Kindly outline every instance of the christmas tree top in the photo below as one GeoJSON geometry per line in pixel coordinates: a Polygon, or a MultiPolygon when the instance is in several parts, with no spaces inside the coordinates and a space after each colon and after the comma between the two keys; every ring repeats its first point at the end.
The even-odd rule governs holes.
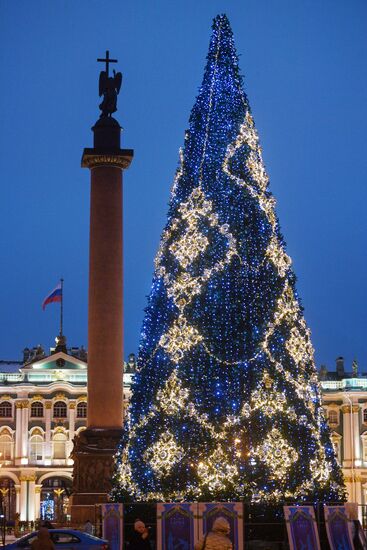
{"type": "Polygon", "coordinates": [[[312,499],[339,500],[344,498],[341,470],[337,464],[320,403],[320,393],[309,334],[296,291],[291,261],[285,250],[275,210],[275,200],[268,190],[268,180],[252,115],[242,85],[232,32],[226,15],[215,18],[203,82],[193,109],[172,191],[167,224],[162,234],[153,283],[142,331],[140,352],[125,436],[119,449],[113,494],[116,499],[170,500],[175,499],[222,500],[242,498],[269,501],[312,499]]]}

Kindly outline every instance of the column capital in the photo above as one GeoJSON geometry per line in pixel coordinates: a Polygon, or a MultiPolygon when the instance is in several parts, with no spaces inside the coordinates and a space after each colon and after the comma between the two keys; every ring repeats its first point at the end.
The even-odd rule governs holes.
{"type": "Polygon", "coordinates": [[[52,402],[48,401],[46,401],[45,404],[45,408],[47,409],[51,409],[52,407],[52,402]]]}
{"type": "Polygon", "coordinates": [[[340,408],[340,409],[342,412],[343,413],[350,413],[351,411],[351,406],[347,404],[343,404],[340,408]]]}
{"type": "Polygon", "coordinates": [[[94,149],[86,148],[83,153],[82,160],[82,167],[93,169],[94,168],[103,166],[120,168],[121,170],[128,168],[132,160],[133,156],[133,150],[127,149],[120,149],[115,151],[105,152],[94,149]]]}
{"type": "Polygon", "coordinates": [[[27,482],[25,481],[35,482],[36,480],[36,475],[34,474],[24,474],[20,476],[19,479],[22,482],[27,482]]]}

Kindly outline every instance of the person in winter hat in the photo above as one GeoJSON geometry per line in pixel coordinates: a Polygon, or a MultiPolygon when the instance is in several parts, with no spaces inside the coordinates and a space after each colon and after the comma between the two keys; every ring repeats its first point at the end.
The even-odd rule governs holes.
{"type": "Polygon", "coordinates": [[[232,543],[228,536],[230,532],[230,526],[227,520],[223,517],[217,517],[214,522],[211,531],[199,540],[195,545],[195,550],[232,550],[232,543]]]}
{"type": "Polygon", "coordinates": [[[146,527],[144,522],[138,519],[134,523],[134,532],[129,542],[129,550],[151,550],[149,539],[149,531],[146,527]]]}

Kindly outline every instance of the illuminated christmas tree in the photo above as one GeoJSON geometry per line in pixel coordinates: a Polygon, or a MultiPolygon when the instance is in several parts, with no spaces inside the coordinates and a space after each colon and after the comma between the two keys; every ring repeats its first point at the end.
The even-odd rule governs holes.
{"type": "Polygon", "coordinates": [[[118,451],[113,493],[115,499],[171,500],[175,499],[208,500],[246,499],[266,502],[307,499],[343,500],[344,492],[341,470],[337,464],[320,403],[320,393],[310,337],[296,290],[290,257],[286,253],[275,210],[275,201],[268,189],[268,179],[248,100],[243,90],[231,28],[225,15],[215,18],[203,82],[191,115],[171,196],[168,218],[156,259],[154,279],[143,326],[138,364],[125,435],[118,451]]]}

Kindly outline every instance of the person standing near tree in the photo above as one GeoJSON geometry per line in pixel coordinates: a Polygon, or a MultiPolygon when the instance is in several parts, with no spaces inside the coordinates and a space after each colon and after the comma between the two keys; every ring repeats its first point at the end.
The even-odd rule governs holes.
{"type": "Polygon", "coordinates": [[[129,550],[151,550],[149,539],[149,531],[144,522],[138,519],[134,523],[134,532],[130,540],[129,545],[129,550]]]}
{"type": "Polygon", "coordinates": [[[230,532],[230,526],[227,520],[223,517],[219,517],[215,519],[213,524],[212,529],[195,544],[195,550],[232,550],[232,543],[228,536],[230,532]]]}
{"type": "Polygon", "coordinates": [[[92,522],[88,519],[85,524],[84,527],[84,532],[89,534],[92,535],[94,534],[94,528],[92,522]]]}

